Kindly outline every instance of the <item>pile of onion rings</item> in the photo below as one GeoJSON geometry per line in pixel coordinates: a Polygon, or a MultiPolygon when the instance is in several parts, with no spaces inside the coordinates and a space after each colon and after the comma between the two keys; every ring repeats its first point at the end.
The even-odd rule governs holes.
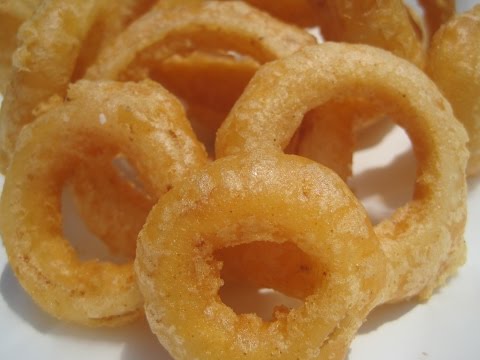
{"type": "Polygon", "coordinates": [[[352,339],[370,312],[381,304],[415,299],[426,300],[465,263],[466,177],[480,171],[480,44],[472,39],[480,38],[480,5],[466,13],[455,15],[455,1],[422,0],[423,18],[400,0],[373,2],[289,0],[276,1],[124,0],[115,3],[105,0],[8,1],[0,3],[0,44],[6,48],[0,59],[0,91],[5,93],[0,115],[0,169],[6,176],[0,203],[0,231],[11,266],[22,287],[44,311],[61,320],[94,327],[122,326],[145,314],[153,333],[175,359],[345,359],[352,339]],[[412,200],[375,226],[348,184],[358,128],[368,132],[369,125],[387,117],[406,130],[418,163],[412,200]],[[90,231],[106,244],[109,250],[128,259],[125,264],[80,259],[62,232],[61,195],[66,185],[71,185],[77,210],[90,231]],[[218,295],[225,282],[274,289],[303,302],[297,309],[277,305],[269,322],[252,313],[238,315],[218,295]],[[304,27],[319,27],[327,43],[319,44],[304,27]]]}

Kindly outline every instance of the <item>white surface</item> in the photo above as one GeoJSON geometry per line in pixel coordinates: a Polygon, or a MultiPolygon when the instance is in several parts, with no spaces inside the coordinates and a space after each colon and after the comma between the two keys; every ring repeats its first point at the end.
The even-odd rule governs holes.
{"type": "MultiPolygon", "coordinates": [[[[348,360],[450,360],[454,359],[469,360],[480,360],[480,246],[478,241],[480,212],[480,179],[476,178],[469,183],[469,219],[466,231],[466,238],[469,248],[468,262],[453,279],[425,304],[409,303],[386,306],[374,310],[352,344],[348,360]]],[[[64,324],[48,316],[35,306],[19,285],[8,265],[4,249],[0,248],[0,359],[35,359],[148,360],[167,360],[171,359],[152,335],[143,321],[121,329],[86,329],[64,324]]],[[[372,215],[373,221],[389,215],[392,208],[400,205],[408,199],[411,189],[414,161],[408,149],[409,145],[402,132],[396,129],[385,137],[375,150],[368,149],[356,154],[354,171],[356,175],[351,184],[372,215]],[[373,166],[381,166],[377,169],[367,169],[373,166]]],[[[458,3],[460,11],[469,7],[474,1],[458,3]]],[[[4,178],[0,176],[0,187],[4,178]]]]}

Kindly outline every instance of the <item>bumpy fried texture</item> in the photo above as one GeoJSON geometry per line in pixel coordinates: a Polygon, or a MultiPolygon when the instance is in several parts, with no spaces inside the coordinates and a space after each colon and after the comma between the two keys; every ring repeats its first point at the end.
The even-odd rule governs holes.
{"type": "Polygon", "coordinates": [[[19,47],[14,55],[13,62],[14,69],[11,80],[7,89],[0,114],[0,169],[4,172],[12,155],[19,132],[24,125],[34,121],[34,110],[40,102],[48,100],[51,96],[57,93],[64,93],[74,69],[76,60],[82,43],[101,8],[101,2],[92,0],[83,2],[52,0],[43,2],[36,12],[34,16],[23,25],[18,33],[19,47]]]}
{"type": "Polygon", "coordinates": [[[86,74],[91,79],[105,79],[136,80],[150,77],[150,69],[156,69],[155,64],[175,54],[183,55],[196,51],[234,51],[251,57],[261,64],[293,53],[301,47],[315,42],[314,38],[302,30],[285,24],[241,2],[229,2],[225,3],[213,1],[194,5],[178,6],[166,12],[160,7],[155,8],[121,34],[111,46],[100,54],[99,59],[86,74]]]}
{"type": "MultiPolygon", "coordinates": [[[[140,289],[145,298],[146,315],[152,330],[160,341],[175,359],[343,359],[353,336],[367,314],[382,297],[386,278],[386,261],[363,208],[340,178],[330,170],[305,158],[281,154],[258,157],[230,157],[218,160],[197,173],[167,194],[152,210],[139,236],[135,268],[140,289]],[[218,292],[223,283],[220,275],[221,263],[214,258],[215,251],[243,244],[255,244],[258,240],[275,245],[290,244],[286,249],[296,246],[310,262],[312,275],[312,292],[305,298],[303,306],[292,310],[282,307],[275,309],[272,322],[265,322],[255,314],[238,315],[221,301],[218,292]]],[[[268,258],[269,253],[261,253],[261,258],[268,258]]]]}
{"type": "Polygon", "coordinates": [[[480,172],[480,6],[478,5],[469,11],[455,17],[445,25],[435,34],[429,51],[427,72],[450,102],[458,119],[465,127],[469,136],[468,148],[470,152],[470,156],[466,174],[473,175],[480,172]]]}
{"type": "Polygon", "coordinates": [[[32,17],[25,22],[18,32],[18,47],[13,56],[12,62],[13,66],[11,77],[5,94],[0,116],[0,171],[5,172],[13,152],[18,135],[22,127],[35,119],[37,107],[55,94],[64,96],[70,80],[80,77],[103,45],[111,40],[134,17],[135,11],[145,11],[152,0],[124,0],[120,3],[103,0],[98,1],[94,0],[81,1],[75,0],[47,0],[42,2],[32,17]]]}
{"type": "MultiPolygon", "coordinates": [[[[137,80],[148,77],[163,83],[187,103],[188,114],[193,116],[193,124],[204,129],[202,139],[209,141],[212,148],[216,129],[227,115],[231,107],[257,69],[259,63],[285,56],[315,41],[311,36],[302,30],[282,23],[244,3],[227,3],[212,2],[174,7],[167,10],[158,6],[127,28],[110,47],[100,54],[99,58],[87,75],[92,78],[128,79],[137,80]],[[228,55],[227,51],[237,51],[249,57],[237,59],[228,55]]],[[[99,176],[87,185],[88,177],[84,177],[79,181],[84,190],[76,194],[76,201],[85,222],[91,231],[102,238],[117,231],[110,219],[125,219],[118,231],[119,240],[115,242],[115,251],[128,255],[135,247],[136,235],[146,214],[144,205],[151,202],[147,199],[142,201],[133,199],[143,195],[139,193],[108,203],[101,192],[116,184],[110,180],[110,169],[105,176],[99,176]],[[100,203],[105,210],[100,213],[93,211],[100,203]],[[85,196],[90,198],[81,204],[85,196]],[[100,220],[104,216],[108,217],[106,221],[100,220]],[[125,206],[118,207],[121,201],[125,206]],[[104,227],[98,223],[109,224],[104,227]]],[[[118,189],[111,188],[109,192],[121,196],[122,190],[120,185],[118,189]]],[[[102,164],[91,164],[89,168],[103,169],[102,164]]]]}
{"type": "Polygon", "coordinates": [[[161,0],[124,0],[116,1],[100,0],[104,2],[102,11],[102,15],[98,17],[88,33],[87,37],[83,43],[79,56],[76,62],[75,70],[72,76],[73,81],[83,77],[87,68],[95,61],[99,53],[113,41],[116,36],[120,33],[132,22],[150,9],[155,4],[161,0]]]}
{"type": "Polygon", "coordinates": [[[173,2],[169,5],[160,3],[145,16],[122,33],[111,46],[101,53],[99,59],[87,73],[87,77],[93,79],[105,79],[138,80],[148,78],[158,81],[185,102],[195,128],[207,147],[212,146],[216,130],[252,76],[259,64],[288,55],[306,45],[315,43],[314,38],[301,29],[285,24],[246,4],[237,2],[173,2]]]}
{"type": "Polygon", "coordinates": [[[41,0],[5,0],[0,2],[0,86],[0,93],[4,93],[8,82],[12,65],[11,57],[17,45],[16,35],[17,31],[21,24],[31,16],[41,0]]]}
{"type": "Polygon", "coordinates": [[[265,65],[258,71],[218,132],[216,144],[217,157],[246,153],[281,151],[289,142],[306,112],[333,101],[353,100],[361,97],[374,108],[390,117],[407,131],[410,137],[418,163],[417,175],[413,199],[375,227],[376,232],[393,269],[394,275],[389,284],[389,301],[396,301],[418,295],[424,299],[465,261],[465,244],[463,238],[466,214],[466,192],[465,169],[468,152],[466,148],[467,137],[463,128],[455,118],[448,102],[421,70],[409,63],[382,50],[367,46],[327,43],[306,48],[289,57],[265,65]]]}
{"type": "Polygon", "coordinates": [[[97,261],[80,261],[74,250],[63,236],[60,206],[60,198],[63,185],[74,172],[76,165],[109,149],[118,149],[134,164],[147,188],[159,197],[168,191],[176,180],[188,175],[191,169],[204,164],[206,157],[202,147],[196,142],[180,103],[158,84],[151,82],[122,84],[113,82],[93,83],[82,81],[71,87],[66,103],[52,109],[22,131],[18,146],[7,174],[0,203],[0,230],[10,263],[21,284],[39,306],[52,315],[60,319],[90,326],[116,326],[132,321],[141,314],[143,301],[136,284],[131,263],[120,265],[97,261]]]}
{"type": "MultiPolygon", "coordinates": [[[[425,60],[425,54],[422,48],[422,40],[415,21],[412,21],[411,15],[402,0],[373,1],[331,0],[322,1],[308,0],[244,0],[260,8],[285,21],[306,27],[319,26],[324,38],[329,41],[334,41],[366,44],[382,48],[410,61],[422,68],[425,60]]],[[[428,6],[432,19],[437,19],[437,12],[432,12],[439,7],[428,6]]]]}
{"type": "Polygon", "coordinates": [[[394,0],[378,1],[372,0],[364,1],[342,0],[327,0],[319,3],[319,13],[321,17],[321,25],[322,33],[327,40],[354,43],[367,44],[390,51],[396,55],[408,60],[420,67],[424,67],[425,54],[422,48],[422,43],[410,21],[408,11],[401,0],[394,0]]]}

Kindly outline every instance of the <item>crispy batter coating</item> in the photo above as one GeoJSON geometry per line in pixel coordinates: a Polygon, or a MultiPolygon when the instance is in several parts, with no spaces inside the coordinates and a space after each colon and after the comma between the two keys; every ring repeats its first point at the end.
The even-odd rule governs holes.
{"type": "MultiPolygon", "coordinates": [[[[215,132],[257,69],[260,63],[288,55],[306,45],[315,43],[313,37],[302,30],[282,23],[244,3],[211,2],[170,8],[156,7],[135,22],[101,53],[98,60],[88,72],[88,77],[128,80],[137,80],[147,77],[164,84],[187,103],[187,113],[192,116],[193,124],[197,129],[202,126],[205,130],[203,139],[210,139],[212,149],[215,132]],[[237,59],[229,55],[227,51],[236,51],[249,57],[237,59]]],[[[116,252],[130,257],[135,247],[136,237],[151,204],[151,199],[138,199],[146,194],[128,191],[127,195],[120,199],[128,184],[115,186],[119,182],[111,178],[112,169],[107,169],[105,174],[92,180],[87,175],[72,179],[77,190],[76,201],[84,220],[91,231],[102,238],[108,237],[108,246],[116,252]],[[120,227],[114,228],[112,219],[123,219],[120,227]],[[117,229],[119,241],[111,242],[117,229]],[[94,210],[100,205],[105,211],[99,212],[94,210]]],[[[82,173],[87,174],[93,168],[102,169],[105,165],[92,163],[82,173]]],[[[106,163],[111,160],[101,160],[106,163]]]]}
{"type": "Polygon", "coordinates": [[[82,81],[71,87],[65,103],[52,109],[22,131],[18,146],[7,174],[0,203],[0,230],[11,266],[21,284],[39,306],[52,315],[60,319],[90,326],[117,326],[133,320],[141,314],[143,302],[134,278],[132,262],[120,265],[95,260],[83,262],[78,259],[74,250],[62,234],[62,224],[60,208],[60,197],[64,183],[74,173],[76,165],[111,148],[122,151],[135,166],[148,189],[159,197],[169,190],[174,182],[188,175],[191,169],[204,165],[207,157],[203,149],[195,139],[180,103],[162,87],[154,82],[132,83],[116,83],[112,82],[94,83],[82,81]]]}
{"type": "Polygon", "coordinates": [[[0,2],[0,86],[0,93],[4,94],[9,78],[12,65],[11,58],[13,53],[17,46],[16,35],[17,31],[21,24],[31,16],[41,0],[5,0],[0,2]]]}
{"type": "Polygon", "coordinates": [[[327,40],[370,45],[390,51],[396,55],[408,60],[422,68],[425,61],[425,53],[422,47],[422,39],[418,37],[414,27],[411,22],[408,11],[402,0],[386,0],[382,1],[370,0],[363,1],[345,0],[327,0],[319,2],[319,16],[321,16],[321,25],[322,33],[327,40]]]}
{"type": "Polygon", "coordinates": [[[474,175],[480,173],[480,6],[478,5],[471,10],[456,16],[441,28],[435,35],[432,41],[428,56],[427,72],[450,102],[458,119],[465,127],[469,136],[468,148],[470,152],[470,156],[467,168],[467,175],[474,175]]]}
{"type": "MultiPolygon", "coordinates": [[[[152,210],[139,237],[135,268],[139,286],[145,298],[146,315],[152,330],[170,353],[176,360],[187,359],[343,359],[353,336],[374,304],[382,299],[386,276],[386,260],[363,208],[342,180],[330,170],[310,160],[296,156],[280,154],[272,155],[250,157],[234,156],[217,160],[168,193],[152,210]],[[276,308],[271,322],[265,322],[254,314],[238,315],[221,301],[218,292],[223,283],[220,274],[221,264],[214,259],[214,251],[242,244],[254,245],[257,240],[277,244],[294,244],[311,260],[314,283],[312,293],[304,299],[304,304],[296,309],[276,308]]],[[[268,257],[269,253],[262,253],[261,257],[268,257]]]]}
{"type": "Polygon", "coordinates": [[[216,144],[217,157],[238,154],[281,151],[289,142],[307,112],[332,101],[362,98],[370,102],[371,106],[388,115],[406,130],[412,142],[418,165],[413,199],[375,227],[383,248],[393,268],[394,275],[389,284],[389,301],[397,301],[417,295],[423,298],[429,297],[434,289],[443,283],[465,261],[465,244],[463,238],[466,215],[466,192],[465,169],[467,156],[465,131],[455,118],[450,105],[431,81],[417,67],[387,52],[369,46],[328,43],[305,48],[291,56],[265,65],[258,71],[218,132],[216,144]]]}
{"type": "MultiPolygon", "coordinates": [[[[366,44],[382,48],[410,61],[420,67],[424,67],[425,52],[422,46],[422,38],[418,30],[417,22],[413,21],[410,10],[406,7],[402,0],[388,0],[380,1],[370,0],[364,1],[342,0],[244,0],[249,3],[260,8],[285,21],[306,27],[319,26],[325,40],[343,42],[366,44]]],[[[441,11],[438,6],[431,5],[429,0],[425,0],[425,4],[429,18],[433,22],[440,18],[441,11]]]]}
{"type": "MultiPolygon", "coordinates": [[[[34,13],[18,30],[18,47],[13,55],[12,63],[13,67],[11,77],[7,87],[0,115],[0,170],[4,174],[15,147],[16,140],[23,126],[33,121],[38,114],[38,108],[42,102],[46,102],[54,95],[64,96],[69,82],[80,77],[102,47],[113,39],[138,13],[146,10],[154,2],[150,0],[124,0],[120,3],[103,0],[44,0],[34,13]]],[[[16,35],[10,33],[4,34],[10,38],[16,35]]]]}
{"type": "Polygon", "coordinates": [[[314,38],[303,30],[285,24],[243,3],[237,2],[229,2],[225,3],[214,1],[191,5],[178,6],[166,12],[160,7],[154,8],[140,20],[133,24],[113,42],[111,46],[101,53],[97,62],[87,71],[87,77],[94,79],[141,79],[150,76],[150,69],[157,68],[154,64],[175,54],[188,54],[194,51],[235,51],[241,54],[251,56],[261,64],[293,53],[301,47],[315,42],[314,38]],[[245,20],[250,25],[246,27],[245,20]]]}

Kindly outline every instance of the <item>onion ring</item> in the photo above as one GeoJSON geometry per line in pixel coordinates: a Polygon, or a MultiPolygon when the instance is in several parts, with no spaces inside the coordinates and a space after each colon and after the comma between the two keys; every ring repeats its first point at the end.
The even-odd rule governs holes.
{"type": "MultiPolygon", "coordinates": [[[[374,1],[328,0],[322,1],[300,0],[283,0],[279,1],[265,0],[244,0],[249,3],[271,13],[285,21],[308,27],[319,26],[326,41],[334,41],[366,44],[382,48],[410,61],[422,68],[425,60],[425,54],[422,44],[422,40],[418,33],[417,24],[412,21],[412,17],[402,0],[374,1]]],[[[435,9],[433,6],[427,9],[435,9]]]]}
{"type": "Polygon", "coordinates": [[[11,57],[16,47],[16,34],[19,27],[23,22],[31,16],[33,12],[40,2],[40,0],[8,0],[0,2],[0,76],[0,93],[4,94],[9,78],[11,70],[11,57]]]}
{"type": "MultiPolygon", "coordinates": [[[[168,87],[183,98],[193,102],[189,112],[197,116],[197,122],[212,115],[211,107],[216,117],[207,124],[209,136],[213,136],[215,129],[228,113],[229,108],[240,94],[256,68],[256,63],[278,58],[291,53],[305,45],[315,43],[314,38],[302,30],[282,23],[243,3],[206,2],[199,5],[180,6],[167,10],[158,6],[136,21],[119,36],[115,42],[100,55],[98,60],[88,72],[88,77],[127,80],[140,80],[144,75],[161,82],[165,80],[168,87]],[[225,55],[229,49],[245,53],[254,59],[234,59],[225,55]],[[234,86],[229,92],[222,90],[227,88],[222,82],[226,72],[233,70],[239,75],[230,78],[227,84],[234,86]],[[177,72],[168,75],[168,70],[179,71],[184,70],[185,81],[173,78],[177,72]],[[196,50],[210,50],[212,54],[201,54],[196,50]],[[187,51],[180,51],[178,46],[187,46],[187,51]],[[212,85],[209,90],[201,91],[207,84],[212,85]],[[193,45],[197,40],[202,42],[197,46],[193,45]],[[185,53],[183,58],[174,55],[185,53]]],[[[73,177],[74,189],[89,189],[75,193],[78,207],[87,226],[93,233],[103,238],[108,230],[110,243],[115,242],[114,251],[126,255],[131,254],[141,222],[141,218],[146,215],[145,206],[139,205],[139,201],[129,201],[127,196],[121,201],[114,198],[122,196],[122,187],[117,190],[112,187],[116,182],[107,181],[111,177],[107,174],[86,185],[87,177],[73,177]],[[114,227],[111,219],[126,219],[120,226],[114,227]],[[106,193],[102,194],[103,189],[109,189],[113,201],[108,201],[106,193]],[[99,213],[96,209],[101,202],[103,211],[99,213]],[[112,225],[100,228],[99,223],[112,225]],[[114,231],[119,234],[112,237],[114,231]],[[81,199],[88,195],[88,200],[81,199]]],[[[102,164],[91,164],[97,169],[102,169],[102,164]]],[[[150,204],[146,199],[142,204],[150,204]]]]}
{"type": "Polygon", "coordinates": [[[0,171],[4,173],[12,155],[18,135],[23,126],[33,121],[38,113],[36,108],[56,94],[64,96],[70,81],[81,76],[100,48],[121,30],[134,16],[134,11],[144,11],[153,0],[123,0],[120,4],[104,0],[97,1],[93,0],[80,1],[74,0],[47,0],[42,2],[32,17],[22,25],[18,32],[19,46],[13,56],[13,73],[5,94],[0,116],[0,171]],[[113,14],[114,16],[103,17],[106,13],[113,14]]]}
{"type": "Polygon", "coordinates": [[[101,155],[107,149],[119,147],[135,165],[149,189],[159,197],[168,191],[176,181],[188,175],[190,171],[205,164],[207,155],[194,137],[181,105],[172,95],[154,82],[144,82],[139,84],[106,82],[98,83],[80,81],[69,89],[66,103],[52,109],[22,131],[13,160],[8,170],[0,203],[1,214],[0,223],[1,233],[11,266],[21,284],[39,306],[55,317],[72,322],[92,326],[116,326],[132,321],[140,315],[143,301],[135,282],[132,263],[119,265],[94,260],[83,262],[78,259],[73,249],[63,237],[61,228],[60,197],[64,182],[72,175],[75,165],[91,156],[101,155]]]}
{"type": "Polygon", "coordinates": [[[304,46],[316,43],[315,39],[304,31],[293,26],[285,24],[258,10],[244,3],[208,1],[190,4],[165,5],[161,3],[135,22],[99,55],[98,61],[87,71],[87,78],[132,81],[137,81],[148,78],[158,81],[176,95],[185,100],[194,118],[193,125],[203,130],[199,132],[207,147],[212,143],[215,132],[227,113],[253,74],[254,68],[253,61],[261,64],[290,54],[304,46]],[[196,71],[193,60],[207,72],[202,73],[187,73],[187,66],[196,71]],[[233,52],[251,58],[246,61],[235,60],[229,55],[233,52]],[[223,77],[222,71],[234,71],[226,80],[215,82],[216,77],[223,77]],[[169,71],[184,70],[180,75],[169,71]],[[225,91],[229,84],[235,87],[231,90],[225,91]],[[212,84],[208,76],[214,76],[212,84]],[[188,59],[180,63],[181,57],[188,59]],[[215,61],[214,53],[219,55],[215,61]]]}
{"type": "Polygon", "coordinates": [[[364,98],[405,128],[411,139],[418,162],[418,167],[413,200],[408,203],[374,228],[393,268],[395,276],[390,283],[388,300],[397,301],[417,295],[424,299],[465,261],[465,245],[463,237],[466,215],[466,192],[465,169],[467,156],[465,131],[455,118],[448,102],[439,92],[435,85],[415,66],[382,50],[360,45],[326,43],[306,48],[289,57],[265,65],[258,71],[218,132],[216,143],[217,158],[242,153],[282,151],[300,125],[304,114],[308,111],[331,101],[346,99],[364,98]],[[288,94],[299,94],[295,98],[288,94]]]}
{"type": "Polygon", "coordinates": [[[145,311],[151,328],[162,344],[175,359],[315,359],[344,358],[350,341],[368,313],[382,297],[386,278],[386,261],[363,208],[340,178],[327,168],[301,157],[278,154],[264,157],[229,157],[218,160],[198,172],[163,197],[150,214],[139,236],[135,266],[139,287],[145,299],[145,311]],[[220,276],[220,265],[213,257],[213,251],[241,244],[252,244],[258,239],[274,243],[293,243],[312,259],[316,275],[313,293],[308,296],[300,308],[291,310],[280,308],[274,312],[274,322],[264,322],[255,314],[237,315],[221,301],[218,292],[222,284],[220,276]]]}
{"type": "Polygon", "coordinates": [[[402,0],[374,1],[327,0],[319,3],[319,13],[322,18],[321,23],[322,33],[326,40],[367,44],[390,51],[396,55],[408,60],[423,69],[425,58],[425,53],[422,46],[422,42],[411,23],[408,12],[402,0]]]}
{"type": "Polygon", "coordinates": [[[428,56],[427,72],[450,102],[457,117],[467,130],[469,137],[468,148],[470,152],[470,157],[467,168],[467,174],[472,175],[480,173],[480,45],[478,40],[480,36],[480,6],[477,5],[469,11],[455,17],[441,28],[435,35],[432,41],[428,56]]]}
{"type": "Polygon", "coordinates": [[[155,69],[155,64],[175,54],[185,54],[200,50],[217,52],[221,50],[228,51],[234,50],[251,57],[260,63],[264,63],[291,54],[303,46],[315,43],[314,38],[302,30],[285,24],[241,2],[225,2],[210,1],[192,6],[178,6],[166,11],[159,7],[153,9],[133,24],[117,38],[113,44],[100,54],[98,60],[87,72],[87,77],[91,79],[132,80],[139,80],[149,77],[149,69],[155,69]],[[246,26],[245,21],[250,25],[246,26]]]}

